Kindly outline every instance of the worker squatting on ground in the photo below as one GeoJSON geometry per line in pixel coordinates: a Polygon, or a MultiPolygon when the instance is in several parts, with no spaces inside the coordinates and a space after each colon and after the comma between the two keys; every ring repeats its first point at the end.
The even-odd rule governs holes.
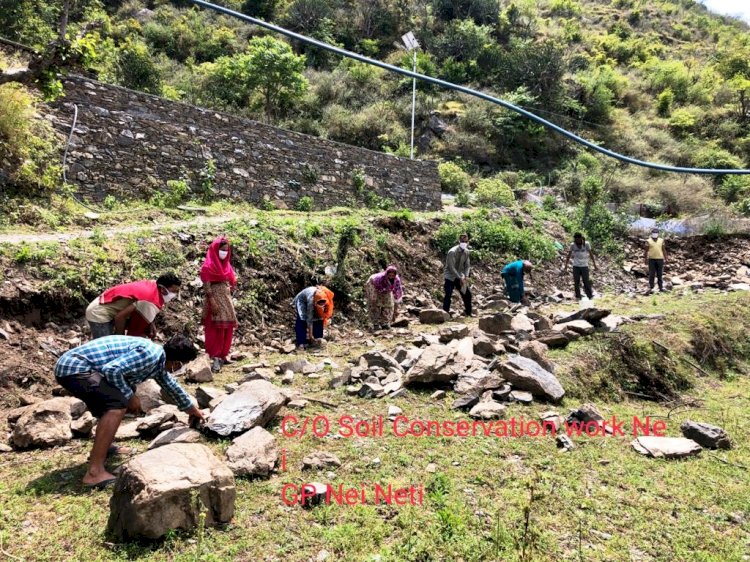
{"type": "Polygon", "coordinates": [[[204,299],[202,322],[204,326],[205,340],[205,350],[212,362],[211,368],[213,372],[218,372],[222,365],[229,363],[229,354],[232,343],[234,331],[238,324],[232,296],[237,284],[236,276],[231,263],[231,245],[228,239],[222,236],[214,240],[209,247],[200,271],[200,278],[203,283],[204,299]]]}
{"type": "Polygon", "coordinates": [[[334,313],[333,301],[334,293],[324,285],[308,287],[297,294],[294,299],[293,304],[296,315],[295,329],[297,349],[303,349],[310,345],[316,345],[324,335],[324,329],[328,324],[334,313]]]}
{"type": "Polygon", "coordinates": [[[533,267],[532,262],[525,260],[517,260],[506,265],[503,269],[501,275],[505,282],[506,292],[510,301],[514,303],[522,303],[529,306],[529,301],[524,289],[524,277],[527,273],[530,278],[533,267]]]}
{"type": "Polygon", "coordinates": [[[471,316],[472,312],[472,295],[469,284],[469,278],[471,269],[470,262],[469,238],[468,234],[461,234],[457,245],[451,248],[447,253],[444,270],[444,290],[445,294],[443,304],[443,310],[450,312],[451,301],[454,289],[458,289],[464,304],[464,312],[465,316],[471,316]]]}
{"type": "Polygon", "coordinates": [[[174,273],[166,273],[155,280],[144,280],[115,286],[107,290],[91,302],[86,310],[86,319],[90,327],[93,339],[106,336],[127,334],[134,336],[146,336],[153,338],[155,334],[154,320],[165,304],[177,297],[180,291],[181,281],[174,273]]]}
{"type": "Polygon", "coordinates": [[[389,265],[384,271],[371,275],[365,284],[364,291],[367,303],[369,318],[374,329],[390,329],[390,325],[394,322],[398,314],[398,308],[403,298],[403,288],[396,265],[389,265]]]}
{"type": "Polygon", "coordinates": [[[195,359],[196,351],[191,340],[181,335],[174,336],[163,347],[144,338],[114,335],[99,338],[65,352],[56,363],[55,376],[58,384],[85,403],[92,415],[98,419],[93,447],[89,459],[89,465],[82,482],[89,487],[104,488],[115,481],[115,476],[106,470],[104,463],[108,455],[124,451],[111,447],[116,433],[126,412],[139,414],[141,410],[140,401],[135,392],[136,385],[152,377],[181,410],[189,413],[191,422],[196,419],[201,421],[205,418],[190,396],[169,373],[178,369],[182,363],[195,359]]]}
{"type": "Polygon", "coordinates": [[[574,240],[569,249],[562,271],[565,272],[572,257],[573,263],[573,275],[575,294],[576,299],[581,300],[581,280],[583,282],[585,293],[589,300],[593,298],[593,293],[589,269],[589,258],[595,271],[597,268],[595,255],[588,241],[586,241],[581,233],[574,233],[574,240]]]}

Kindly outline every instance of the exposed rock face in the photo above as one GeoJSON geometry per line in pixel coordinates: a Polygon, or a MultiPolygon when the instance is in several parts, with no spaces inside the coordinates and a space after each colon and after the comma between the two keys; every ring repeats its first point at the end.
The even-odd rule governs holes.
{"type": "Polygon", "coordinates": [[[631,442],[631,446],[639,453],[648,456],[656,458],[665,458],[670,459],[698,455],[702,450],[699,444],[690,439],[682,438],[651,436],[641,436],[631,442]]]}
{"type": "Polygon", "coordinates": [[[519,355],[514,355],[501,365],[500,370],[504,378],[516,389],[530,392],[535,396],[540,396],[548,400],[557,401],[561,400],[564,395],[564,390],[555,376],[540,365],[535,361],[519,355]]]}
{"type": "Polygon", "coordinates": [[[226,452],[228,466],[236,476],[268,476],[273,469],[278,459],[279,453],[275,438],[266,430],[260,427],[256,427],[236,438],[226,452]]]}
{"type": "Polygon", "coordinates": [[[71,423],[74,419],[71,415],[71,401],[64,397],[58,397],[31,405],[26,407],[14,426],[11,439],[14,446],[21,449],[38,447],[43,448],[52,447],[65,444],[72,439],[71,423]]]}
{"type": "Polygon", "coordinates": [[[190,530],[198,525],[200,513],[206,513],[205,523],[208,527],[230,522],[234,514],[236,493],[234,478],[230,469],[215,457],[209,448],[201,444],[175,443],[153,449],[133,458],[122,467],[110,503],[110,515],[107,528],[109,534],[120,542],[139,539],[158,539],[171,530],[183,529],[190,530]]]}
{"type": "Polygon", "coordinates": [[[287,398],[282,394],[276,386],[266,380],[255,380],[243,384],[233,393],[223,400],[208,417],[206,426],[209,430],[222,436],[227,436],[246,431],[256,426],[263,426],[273,419],[283,405],[287,402],[287,398]]]}
{"type": "Polygon", "coordinates": [[[731,442],[727,433],[720,427],[688,420],[681,424],[681,431],[685,438],[691,439],[703,447],[711,449],[731,449],[731,442]]]}
{"type": "Polygon", "coordinates": [[[490,334],[496,335],[500,335],[504,332],[512,330],[511,323],[512,325],[513,316],[507,313],[497,313],[492,315],[484,316],[479,319],[479,329],[490,334]]]}

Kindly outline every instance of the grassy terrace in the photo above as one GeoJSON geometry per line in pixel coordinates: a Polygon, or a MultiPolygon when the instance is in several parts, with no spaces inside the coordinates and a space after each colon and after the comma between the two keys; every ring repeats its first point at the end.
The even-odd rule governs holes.
{"type": "MultiPolygon", "coordinates": [[[[108,516],[108,492],[84,492],[79,483],[90,444],[79,440],[67,448],[4,455],[0,461],[0,534],[5,555],[27,560],[314,560],[322,549],[330,552],[329,560],[429,561],[433,560],[626,561],[635,560],[738,561],[750,553],[750,426],[747,415],[750,405],[742,339],[750,300],[742,295],[703,295],[683,297],[677,295],[607,301],[616,313],[665,313],[664,320],[629,325],[623,329],[641,347],[654,339],[671,348],[675,382],[693,386],[681,392],[685,402],[695,398],[697,409],[639,400],[621,391],[628,383],[618,361],[604,361],[608,335],[586,339],[552,354],[569,395],[557,410],[563,414],[586,398],[596,403],[604,415],[626,420],[626,437],[575,437],[576,450],[559,454],[553,438],[446,437],[395,438],[387,424],[383,438],[284,438],[280,432],[280,418],[269,428],[286,451],[287,471],[266,480],[239,480],[235,519],[228,528],[189,535],[176,534],[155,545],[110,545],[102,533],[108,516]],[[633,416],[665,421],[668,435],[678,436],[680,422],[688,418],[721,425],[729,432],[736,447],[732,451],[708,452],[684,461],[649,459],[636,454],[630,447],[633,416]],[[423,505],[330,505],[307,510],[282,503],[282,486],[309,481],[364,488],[372,502],[374,484],[424,487],[423,505]],[[695,336],[712,321],[719,340],[728,346],[717,360],[707,357],[703,364],[712,376],[706,377],[683,360],[696,343],[695,336]],[[317,449],[335,453],[344,464],[331,474],[301,473],[301,457],[317,449]]],[[[328,417],[334,430],[342,414],[361,419],[384,415],[392,402],[411,418],[438,421],[469,419],[450,409],[451,394],[445,402],[432,402],[426,389],[394,401],[351,398],[327,388],[327,377],[312,380],[298,375],[293,386],[304,393],[337,404],[333,410],[312,403],[299,415],[328,417]]],[[[332,344],[325,353],[341,365],[367,348],[363,338],[332,344]]],[[[507,418],[534,420],[548,405],[510,406],[507,418]]],[[[216,385],[242,378],[238,368],[222,373],[216,385]]],[[[220,455],[229,442],[214,442],[210,444],[220,455]]],[[[281,356],[266,355],[271,364],[282,360],[281,356]]],[[[389,348],[397,338],[377,342],[389,348]]],[[[132,442],[142,450],[144,442],[132,442]]]]}

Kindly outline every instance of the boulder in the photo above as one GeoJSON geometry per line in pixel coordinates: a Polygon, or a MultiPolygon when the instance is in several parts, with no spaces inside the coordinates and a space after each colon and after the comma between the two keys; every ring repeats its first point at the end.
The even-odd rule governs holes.
{"type": "Polygon", "coordinates": [[[71,430],[76,437],[86,437],[90,436],[97,421],[91,413],[87,411],[79,418],[71,422],[71,430]]]}
{"type": "Polygon", "coordinates": [[[236,492],[234,478],[230,469],[215,457],[209,448],[204,445],[193,443],[175,443],[152,449],[133,458],[122,466],[110,502],[110,515],[107,527],[108,534],[119,543],[139,539],[157,539],[174,530],[192,530],[199,524],[201,512],[205,514],[205,525],[210,527],[230,522],[234,514],[236,492]]]}
{"type": "Polygon", "coordinates": [[[226,450],[227,465],[236,476],[260,476],[265,477],[269,475],[276,464],[279,454],[275,438],[266,430],[261,427],[256,427],[234,439],[231,446],[226,450]]]}
{"type": "Polygon", "coordinates": [[[505,409],[505,405],[492,401],[488,401],[484,402],[479,402],[470,409],[469,416],[476,419],[500,419],[503,417],[505,409]]]}
{"type": "Polygon", "coordinates": [[[302,461],[302,470],[309,470],[313,469],[318,470],[330,468],[336,468],[341,466],[341,462],[335,454],[322,451],[317,451],[305,456],[302,461]]]}
{"type": "Polygon", "coordinates": [[[535,331],[535,327],[534,324],[529,317],[524,314],[516,314],[511,321],[511,330],[515,332],[525,332],[530,333],[535,331]]]}
{"type": "Polygon", "coordinates": [[[526,314],[534,324],[535,331],[544,331],[552,329],[553,323],[550,318],[541,314],[534,312],[530,312],[526,314]]]}
{"type": "Polygon", "coordinates": [[[438,333],[440,343],[446,344],[457,339],[462,339],[468,336],[470,331],[469,327],[464,324],[459,324],[461,325],[449,326],[442,329],[438,333]]]}
{"type": "Polygon", "coordinates": [[[455,384],[454,389],[457,393],[464,394],[470,393],[473,394],[480,394],[485,391],[500,388],[504,382],[501,376],[495,371],[489,371],[486,369],[482,369],[460,374],[455,384]]]}
{"type": "Polygon", "coordinates": [[[154,410],[151,414],[139,420],[138,424],[136,428],[139,434],[148,438],[153,438],[163,431],[162,427],[169,422],[172,422],[176,420],[175,412],[154,410]]]}
{"type": "Polygon", "coordinates": [[[572,313],[561,312],[555,315],[555,323],[559,324],[571,322],[577,320],[584,320],[592,324],[599,321],[610,314],[610,310],[595,308],[597,307],[590,307],[588,308],[584,308],[572,313]]]}
{"type": "Polygon", "coordinates": [[[478,325],[481,330],[487,333],[495,335],[500,335],[511,330],[511,325],[513,318],[513,316],[507,313],[497,313],[490,315],[484,316],[479,319],[478,325]]]}
{"type": "Polygon", "coordinates": [[[277,367],[277,372],[283,373],[287,371],[291,371],[296,374],[301,374],[304,370],[310,364],[307,359],[297,359],[280,363],[277,367]]]}
{"type": "Polygon", "coordinates": [[[394,369],[399,372],[404,372],[398,361],[393,357],[381,351],[368,351],[360,357],[366,361],[369,368],[380,367],[386,370],[390,368],[394,369]]]}
{"type": "Polygon", "coordinates": [[[449,320],[450,320],[450,314],[441,309],[433,308],[428,308],[420,311],[419,315],[419,319],[420,323],[425,324],[441,324],[449,320]]]}
{"type": "Polygon", "coordinates": [[[213,381],[213,374],[211,370],[211,361],[207,354],[202,354],[186,366],[185,380],[188,382],[193,382],[204,383],[213,381]]]}
{"type": "Polygon", "coordinates": [[[547,357],[548,346],[540,341],[536,340],[534,341],[522,342],[519,347],[519,355],[534,360],[546,370],[552,373],[555,373],[555,366],[547,357]]]}
{"type": "Polygon", "coordinates": [[[564,395],[564,390],[555,376],[533,360],[519,355],[513,355],[500,366],[501,375],[517,390],[524,390],[530,392],[535,396],[540,396],[548,400],[557,401],[561,400],[564,395]]]}
{"type": "Polygon", "coordinates": [[[682,433],[685,438],[691,439],[703,447],[711,449],[731,449],[731,442],[727,433],[720,427],[704,423],[687,420],[681,424],[680,428],[682,433]]]}
{"type": "Polygon", "coordinates": [[[287,398],[282,394],[276,386],[266,380],[255,380],[243,384],[233,393],[223,400],[209,416],[206,423],[207,429],[221,436],[227,436],[246,431],[256,426],[263,426],[273,419],[283,405],[287,402],[287,398]]]}
{"type": "Polygon", "coordinates": [[[201,439],[201,434],[194,429],[189,428],[185,426],[179,426],[163,431],[149,443],[148,448],[149,450],[173,443],[198,443],[201,439]]]}
{"type": "Polygon", "coordinates": [[[632,441],[631,445],[638,453],[655,458],[665,458],[670,459],[698,455],[702,450],[700,445],[691,439],[682,438],[651,436],[640,436],[632,441]]]}
{"type": "Polygon", "coordinates": [[[456,355],[456,350],[445,345],[437,344],[433,344],[425,348],[417,361],[409,370],[404,377],[403,382],[406,386],[416,383],[445,383],[456,379],[458,374],[453,368],[456,355]]]}
{"type": "Polygon", "coordinates": [[[71,415],[71,404],[67,397],[58,397],[27,406],[16,422],[12,432],[11,441],[16,448],[24,449],[37,447],[41,448],[52,447],[65,444],[72,439],[71,423],[74,419],[71,415]]]}
{"type": "Polygon", "coordinates": [[[220,397],[226,396],[227,393],[223,390],[208,386],[200,386],[195,390],[195,395],[199,408],[209,408],[212,401],[220,397]]]}
{"type": "Polygon", "coordinates": [[[505,349],[499,342],[496,342],[489,338],[485,333],[478,331],[473,337],[473,348],[474,354],[483,357],[487,357],[489,358],[499,354],[504,353],[505,349]]]}
{"type": "Polygon", "coordinates": [[[556,324],[553,328],[554,331],[563,332],[569,330],[582,335],[588,335],[594,333],[594,326],[586,320],[573,320],[568,322],[556,324]]]}
{"type": "Polygon", "coordinates": [[[161,393],[162,389],[154,379],[148,379],[136,386],[136,394],[140,400],[142,411],[147,414],[149,413],[154,409],[164,404],[164,402],[161,397],[161,393]]]}
{"type": "Polygon", "coordinates": [[[566,333],[562,332],[557,332],[553,330],[540,332],[535,333],[535,340],[540,342],[551,348],[561,348],[565,347],[569,344],[570,340],[566,333]]]}

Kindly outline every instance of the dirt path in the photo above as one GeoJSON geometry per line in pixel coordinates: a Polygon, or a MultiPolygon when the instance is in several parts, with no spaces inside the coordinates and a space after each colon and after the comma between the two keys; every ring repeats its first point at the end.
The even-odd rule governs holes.
{"type": "MultiPolygon", "coordinates": [[[[150,223],[145,223],[120,227],[109,225],[102,225],[99,229],[108,235],[125,234],[145,231],[168,230],[176,230],[188,227],[222,224],[242,217],[240,215],[231,213],[218,216],[197,216],[189,220],[169,221],[150,223]]],[[[31,234],[26,233],[18,234],[0,234],[0,244],[38,243],[43,242],[62,242],[80,238],[86,238],[94,235],[95,229],[87,229],[57,233],[31,234]]]]}

